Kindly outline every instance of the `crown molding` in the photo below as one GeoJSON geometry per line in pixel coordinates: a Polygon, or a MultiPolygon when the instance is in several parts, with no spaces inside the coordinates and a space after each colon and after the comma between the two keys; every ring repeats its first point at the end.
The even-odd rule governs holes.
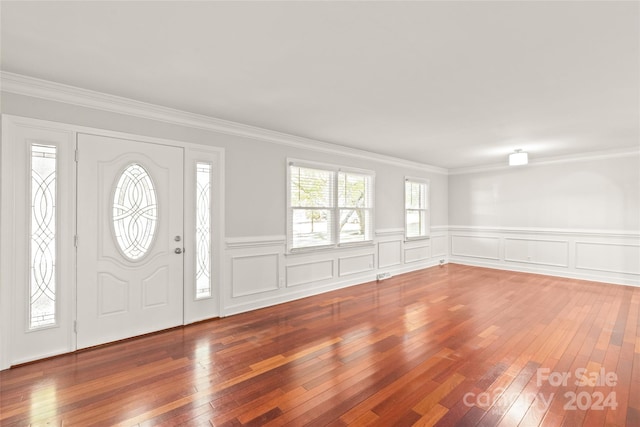
{"type": "Polygon", "coordinates": [[[270,130],[262,128],[188,112],[85,89],[0,70],[0,87],[3,92],[38,98],[115,113],[163,122],[170,124],[252,139],[331,154],[354,157],[439,174],[448,174],[448,169],[338,145],[270,130]]]}
{"type": "Polygon", "coordinates": [[[630,147],[632,148],[603,150],[572,155],[540,158],[530,161],[528,165],[516,166],[510,166],[506,164],[498,164],[451,169],[447,170],[449,175],[456,175],[477,173],[504,170],[511,170],[524,169],[531,167],[578,162],[599,160],[623,157],[640,156],[640,148],[636,147],[630,147]]]}
{"type": "Polygon", "coordinates": [[[531,160],[528,165],[515,167],[504,164],[495,164],[449,169],[403,159],[293,135],[235,122],[193,113],[113,95],[0,70],[0,91],[36,98],[152,120],[165,123],[283,145],[330,154],[346,156],[444,175],[456,175],[478,173],[574,162],[597,160],[640,155],[640,151],[637,147],[583,153],[578,155],[541,158],[531,160]]]}

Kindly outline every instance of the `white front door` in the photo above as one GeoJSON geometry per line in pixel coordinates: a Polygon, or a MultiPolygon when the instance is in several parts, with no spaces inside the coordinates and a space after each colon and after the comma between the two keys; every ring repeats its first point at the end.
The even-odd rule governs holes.
{"type": "Polygon", "coordinates": [[[77,349],[135,336],[183,324],[183,175],[183,148],[116,138],[78,133],[77,206],[77,349]]]}

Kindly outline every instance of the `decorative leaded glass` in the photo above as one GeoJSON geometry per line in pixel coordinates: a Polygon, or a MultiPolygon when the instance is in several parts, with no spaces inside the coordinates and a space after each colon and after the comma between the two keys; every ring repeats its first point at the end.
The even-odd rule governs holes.
{"type": "Polygon", "coordinates": [[[125,168],[117,182],[114,193],[112,215],[113,228],[117,243],[124,256],[132,261],[139,260],[147,254],[153,242],[158,221],[157,198],[152,180],[145,168],[141,164],[133,163],[125,168]]]}
{"type": "Polygon", "coordinates": [[[32,144],[31,150],[31,233],[30,298],[29,302],[30,316],[30,329],[56,324],[56,146],[32,144]]]}
{"type": "Polygon", "coordinates": [[[210,250],[211,232],[210,228],[211,222],[211,213],[210,209],[211,201],[211,165],[206,163],[197,163],[196,168],[196,249],[196,298],[203,298],[211,296],[211,255],[210,250]]]}

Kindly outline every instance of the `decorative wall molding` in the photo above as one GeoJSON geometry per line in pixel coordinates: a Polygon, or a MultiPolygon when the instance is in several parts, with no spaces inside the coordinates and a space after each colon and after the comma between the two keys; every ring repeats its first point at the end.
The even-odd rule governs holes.
{"type": "Polygon", "coordinates": [[[546,275],[554,277],[566,278],[598,282],[614,285],[633,286],[640,287],[640,279],[636,277],[623,277],[614,274],[604,275],[596,271],[589,272],[585,271],[565,269],[557,269],[550,267],[546,268],[540,265],[523,265],[512,263],[502,263],[498,261],[475,259],[466,259],[452,258],[448,262],[457,264],[475,266],[510,271],[546,275]]]}
{"type": "Polygon", "coordinates": [[[242,237],[226,238],[226,245],[228,249],[253,248],[259,247],[279,245],[286,245],[286,236],[275,235],[273,236],[262,236],[242,237]]]}
{"type": "Polygon", "coordinates": [[[633,273],[635,266],[627,262],[625,270],[610,264],[594,264],[579,253],[578,244],[593,245],[605,254],[614,253],[622,248],[626,260],[633,256],[635,251],[640,249],[640,234],[632,231],[567,230],[532,228],[460,226],[453,227],[440,226],[433,229],[429,240],[405,241],[403,228],[376,230],[376,238],[371,245],[346,247],[286,254],[286,238],[282,236],[257,236],[226,239],[228,260],[230,264],[224,294],[229,296],[223,299],[222,316],[256,309],[375,280],[377,274],[384,272],[396,275],[435,266],[442,260],[463,264],[620,284],[640,286],[640,274],[633,273]]]}
{"type": "Polygon", "coordinates": [[[446,244],[446,233],[442,228],[430,239],[405,242],[403,228],[376,231],[376,239],[369,245],[361,245],[286,253],[286,238],[282,236],[259,236],[227,238],[227,272],[222,291],[222,316],[255,309],[374,280],[379,273],[400,274],[438,265],[440,260],[447,257],[439,255],[437,260],[430,257],[431,243],[434,237],[446,244]]]}
{"type": "MultiPolygon", "coordinates": [[[[0,87],[3,92],[37,98],[120,114],[158,121],[170,124],[247,138],[321,152],[358,158],[445,175],[453,175],[505,170],[510,168],[506,163],[451,169],[434,166],[388,156],[270,130],[240,123],[188,112],[86,89],[4,71],[0,71],[0,87]]],[[[637,147],[591,152],[577,155],[541,158],[531,160],[528,167],[553,164],[595,160],[640,155],[637,147]]]]}
{"type": "Polygon", "coordinates": [[[364,254],[362,255],[357,255],[345,257],[340,257],[338,261],[338,275],[343,276],[367,272],[374,270],[375,266],[374,254],[364,254]]]}
{"type": "Polygon", "coordinates": [[[430,258],[430,245],[421,245],[423,246],[410,247],[404,249],[404,255],[405,263],[413,263],[426,260],[430,258]]]}
{"type": "Polygon", "coordinates": [[[449,262],[509,270],[535,273],[618,284],[640,286],[640,232],[630,231],[587,230],[493,227],[453,226],[451,230],[450,237],[451,241],[449,262]],[[492,241],[495,244],[480,244],[492,241]]]}
{"type": "Polygon", "coordinates": [[[396,236],[401,235],[399,236],[404,236],[404,228],[391,228],[387,229],[381,229],[375,230],[375,233],[376,237],[396,236]]]}
{"type": "Polygon", "coordinates": [[[469,226],[452,225],[448,227],[448,232],[485,233],[516,234],[520,235],[524,234],[529,235],[535,234],[536,235],[573,236],[589,236],[611,238],[621,237],[622,238],[640,238],[640,231],[630,230],[600,230],[586,229],[556,228],[513,227],[470,226],[469,226]]]}
{"type": "Polygon", "coordinates": [[[431,238],[431,256],[441,258],[447,256],[447,233],[443,233],[440,235],[433,235],[431,238]]]}
{"type": "Polygon", "coordinates": [[[614,273],[640,275],[640,244],[632,244],[601,242],[595,242],[575,241],[576,251],[576,268],[579,269],[614,273]]]}
{"type": "MultiPolygon", "coordinates": [[[[375,230],[376,237],[398,236],[402,236],[404,240],[404,228],[390,228],[386,229],[381,229],[375,230]]],[[[449,231],[449,227],[445,225],[441,225],[437,226],[431,226],[430,229],[431,234],[445,233],[449,231]]],[[[425,239],[428,239],[432,236],[430,236],[425,239]]]]}
{"type": "MultiPolygon", "coordinates": [[[[376,271],[371,271],[365,273],[340,277],[338,276],[326,281],[303,284],[286,289],[284,293],[282,289],[278,292],[269,292],[253,295],[251,299],[238,299],[230,302],[223,307],[223,316],[227,316],[270,306],[306,297],[320,294],[376,280],[376,271]]],[[[392,275],[397,275],[436,266],[438,262],[434,260],[429,261],[399,266],[392,269],[384,269],[392,275]]]]}
{"type": "Polygon", "coordinates": [[[334,269],[334,262],[333,258],[328,260],[325,260],[288,265],[286,268],[287,283],[287,287],[291,287],[329,280],[333,278],[335,274],[334,269]]]}
{"type": "Polygon", "coordinates": [[[378,268],[387,268],[396,266],[402,264],[402,247],[403,243],[402,240],[392,240],[388,241],[383,241],[378,243],[378,268]]]}
{"type": "Polygon", "coordinates": [[[227,316],[271,306],[310,296],[316,295],[335,290],[375,280],[375,276],[372,274],[364,277],[355,276],[351,277],[341,278],[324,283],[315,283],[312,287],[308,284],[288,288],[286,292],[273,292],[253,295],[252,299],[240,299],[228,302],[223,308],[223,316],[227,316]]]}
{"type": "Polygon", "coordinates": [[[441,174],[448,174],[448,169],[351,148],[312,139],[292,135],[244,124],[183,111],[76,87],[3,71],[0,75],[0,86],[4,92],[32,97],[146,119],[192,128],[252,139],[319,152],[358,158],[424,171],[441,174]]]}
{"type": "Polygon", "coordinates": [[[262,254],[235,256],[231,257],[231,268],[230,272],[232,297],[235,298],[264,293],[279,289],[280,276],[279,273],[279,253],[267,253],[262,254]]]}
{"type": "Polygon", "coordinates": [[[497,260],[500,258],[499,251],[499,238],[492,236],[467,235],[451,234],[451,256],[459,256],[497,260]]]}
{"type": "Polygon", "coordinates": [[[569,240],[552,240],[528,238],[522,238],[504,237],[504,261],[569,268],[569,240]]]}

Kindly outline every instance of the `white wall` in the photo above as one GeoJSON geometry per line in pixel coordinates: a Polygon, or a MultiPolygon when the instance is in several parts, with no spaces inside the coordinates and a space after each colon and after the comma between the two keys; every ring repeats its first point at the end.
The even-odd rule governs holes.
{"type": "MultiPolygon", "coordinates": [[[[277,246],[279,267],[277,280],[272,277],[269,294],[284,298],[288,272],[294,276],[305,270],[301,267],[292,270],[287,267],[298,260],[292,255],[284,256],[285,216],[285,174],[287,157],[320,161],[374,170],[376,174],[376,241],[374,267],[365,274],[349,277],[348,283],[364,281],[383,269],[395,270],[430,265],[443,258],[461,262],[638,285],[640,269],[636,257],[640,224],[640,160],[638,156],[608,157],[579,161],[542,164],[480,172],[449,175],[422,170],[411,165],[364,156],[302,148],[216,132],[11,93],[3,93],[1,107],[3,113],[222,147],[226,152],[226,169],[225,231],[229,253],[249,252],[268,243],[277,246]],[[435,233],[425,249],[403,241],[402,179],[406,174],[431,180],[431,224],[435,233]]],[[[339,258],[333,257],[334,268],[330,280],[317,280],[323,284],[346,283],[338,270],[339,258]]],[[[321,285],[315,282],[295,290],[316,291],[321,285]]],[[[229,289],[222,291],[232,295],[233,278],[227,277],[229,289]]],[[[322,271],[329,265],[325,263],[317,267],[322,271]]],[[[251,305],[252,297],[246,297],[245,302],[251,305]]],[[[323,254],[315,257],[327,261],[323,254]]]]}
{"type": "Polygon", "coordinates": [[[428,167],[409,162],[336,147],[320,149],[303,144],[281,144],[255,138],[227,134],[191,126],[185,126],[13,93],[2,93],[1,113],[81,126],[219,147],[225,149],[225,256],[223,285],[220,294],[222,315],[236,313],[375,279],[377,272],[401,273],[434,265],[447,256],[446,228],[448,221],[448,176],[428,167]],[[376,239],[371,246],[321,251],[296,255],[286,253],[286,158],[297,158],[372,170],[376,173],[375,220],[376,239]],[[432,239],[407,243],[403,239],[404,216],[403,200],[404,178],[408,175],[430,180],[430,195],[432,239]]]}
{"type": "Polygon", "coordinates": [[[455,262],[524,271],[529,271],[640,286],[640,154],[628,154],[587,158],[581,160],[523,166],[480,172],[449,175],[449,205],[450,259],[455,262]]]}
{"type": "Polygon", "coordinates": [[[388,163],[345,155],[338,155],[197,129],[82,107],[9,93],[2,93],[1,106],[2,113],[148,136],[209,145],[225,148],[226,154],[226,233],[227,237],[268,236],[285,234],[285,187],[286,157],[292,157],[368,169],[376,171],[376,229],[383,229],[403,227],[403,179],[406,174],[431,180],[432,226],[446,226],[448,219],[448,180],[447,175],[422,171],[416,168],[403,167],[388,163]]]}
{"type": "Polygon", "coordinates": [[[639,231],[640,227],[640,156],[628,156],[620,157],[537,165],[531,165],[500,170],[450,176],[449,221],[450,225],[464,225],[498,227],[525,227],[639,231]]]}

